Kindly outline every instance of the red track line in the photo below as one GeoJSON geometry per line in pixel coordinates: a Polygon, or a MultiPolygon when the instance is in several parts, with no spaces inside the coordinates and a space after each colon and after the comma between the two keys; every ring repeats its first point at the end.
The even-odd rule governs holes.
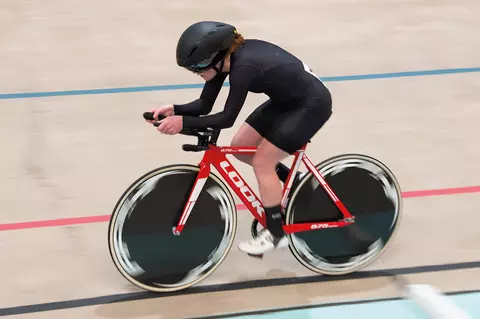
{"type": "Polygon", "coordinates": [[[92,216],[72,218],[65,218],[49,220],[36,221],[28,222],[24,222],[5,224],[0,224],[0,231],[25,229],[32,228],[50,227],[57,226],[63,226],[72,225],[93,223],[104,222],[109,221],[110,215],[102,215],[100,216],[92,216]]]}
{"type": "MultiPolygon", "coordinates": [[[[55,219],[51,220],[35,221],[14,223],[0,224],[0,231],[19,230],[33,228],[51,227],[94,223],[105,222],[109,222],[110,215],[101,215],[97,216],[93,216],[70,218],[55,219]]],[[[426,190],[403,192],[402,194],[404,198],[409,198],[444,195],[462,194],[480,192],[480,186],[473,186],[469,187],[451,188],[426,190]]],[[[246,206],[240,203],[236,206],[238,210],[246,210],[246,206]]]]}
{"type": "Polygon", "coordinates": [[[429,196],[447,195],[460,194],[480,192],[480,186],[472,186],[468,187],[450,188],[441,189],[427,190],[415,191],[403,192],[402,194],[404,198],[422,197],[429,196]]]}

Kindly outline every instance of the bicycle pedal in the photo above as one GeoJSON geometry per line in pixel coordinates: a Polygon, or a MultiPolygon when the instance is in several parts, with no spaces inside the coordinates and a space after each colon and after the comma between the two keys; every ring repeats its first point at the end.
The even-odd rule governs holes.
{"type": "Polygon", "coordinates": [[[258,259],[263,259],[264,254],[263,256],[263,254],[257,255],[253,254],[249,254],[247,253],[248,256],[258,259]]]}

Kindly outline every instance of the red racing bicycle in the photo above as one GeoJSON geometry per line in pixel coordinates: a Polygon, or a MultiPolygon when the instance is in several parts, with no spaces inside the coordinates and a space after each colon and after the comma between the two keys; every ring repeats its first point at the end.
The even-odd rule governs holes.
{"type": "MultiPolygon", "coordinates": [[[[108,240],[110,254],[116,267],[127,280],[139,288],[156,292],[168,292],[185,289],[200,282],[213,273],[226,257],[234,241],[237,224],[237,208],[228,186],[233,190],[253,216],[252,236],[257,236],[259,227],[265,227],[266,217],[261,201],[226,156],[237,153],[254,154],[256,147],[222,147],[216,145],[221,130],[214,129],[200,130],[185,129],[179,133],[197,137],[197,144],[183,144],[183,150],[189,152],[205,152],[198,165],[181,164],[159,167],[138,178],[122,195],[116,204],[109,223],[108,240]],[[211,171],[213,166],[220,176],[211,171]]],[[[357,271],[376,261],[389,245],[398,227],[402,211],[402,199],[400,187],[392,172],[381,162],[371,157],[359,154],[349,154],[337,156],[315,165],[307,155],[306,145],[293,154],[294,159],[283,189],[284,228],[289,241],[289,249],[297,260],[310,270],[325,275],[343,275],[357,271]],[[293,182],[302,162],[307,170],[298,181],[293,182]]],[[[146,112],[143,118],[153,120],[153,113],[146,112]]]]}

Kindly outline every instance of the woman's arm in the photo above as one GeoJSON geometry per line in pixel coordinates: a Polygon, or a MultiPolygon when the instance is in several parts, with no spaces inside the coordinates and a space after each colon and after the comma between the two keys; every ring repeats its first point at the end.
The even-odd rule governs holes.
{"type": "Polygon", "coordinates": [[[200,98],[196,100],[186,104],[174,104],[173,106],[175,115],[193,116],[205,115],[212,111],[213,106],[218,95],[227,76],[227,74],[223,73],[218,75],[210,81],[207,81],[202,91],[200,98]]]}
{"type": "Polygon", "coordinates": [[[230,91],[223,111],[215,114],[201,117],[196,117],[187,115],[183,117],[183,127],[185,128],[204,129],[208,127],[213,128],[229,128],[233,125],[246,99],[250,82],[256,77],[260,75],[260,70],[257,69],[251,66],[239,66],[235,71],[230,74],[230,91]]]}

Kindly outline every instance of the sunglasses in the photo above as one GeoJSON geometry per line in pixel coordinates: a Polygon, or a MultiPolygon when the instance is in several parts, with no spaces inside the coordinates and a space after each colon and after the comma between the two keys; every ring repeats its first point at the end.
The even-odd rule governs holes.
{"type": "Polygon", "coordinates": [[[211,65],[210,65],[214,58],[217,56],[218,52],[216,52],[206,59],[194,65],[186,67],[187,70],[197,73],[201,72],[208,69],[212,67],[211,65]]]}

